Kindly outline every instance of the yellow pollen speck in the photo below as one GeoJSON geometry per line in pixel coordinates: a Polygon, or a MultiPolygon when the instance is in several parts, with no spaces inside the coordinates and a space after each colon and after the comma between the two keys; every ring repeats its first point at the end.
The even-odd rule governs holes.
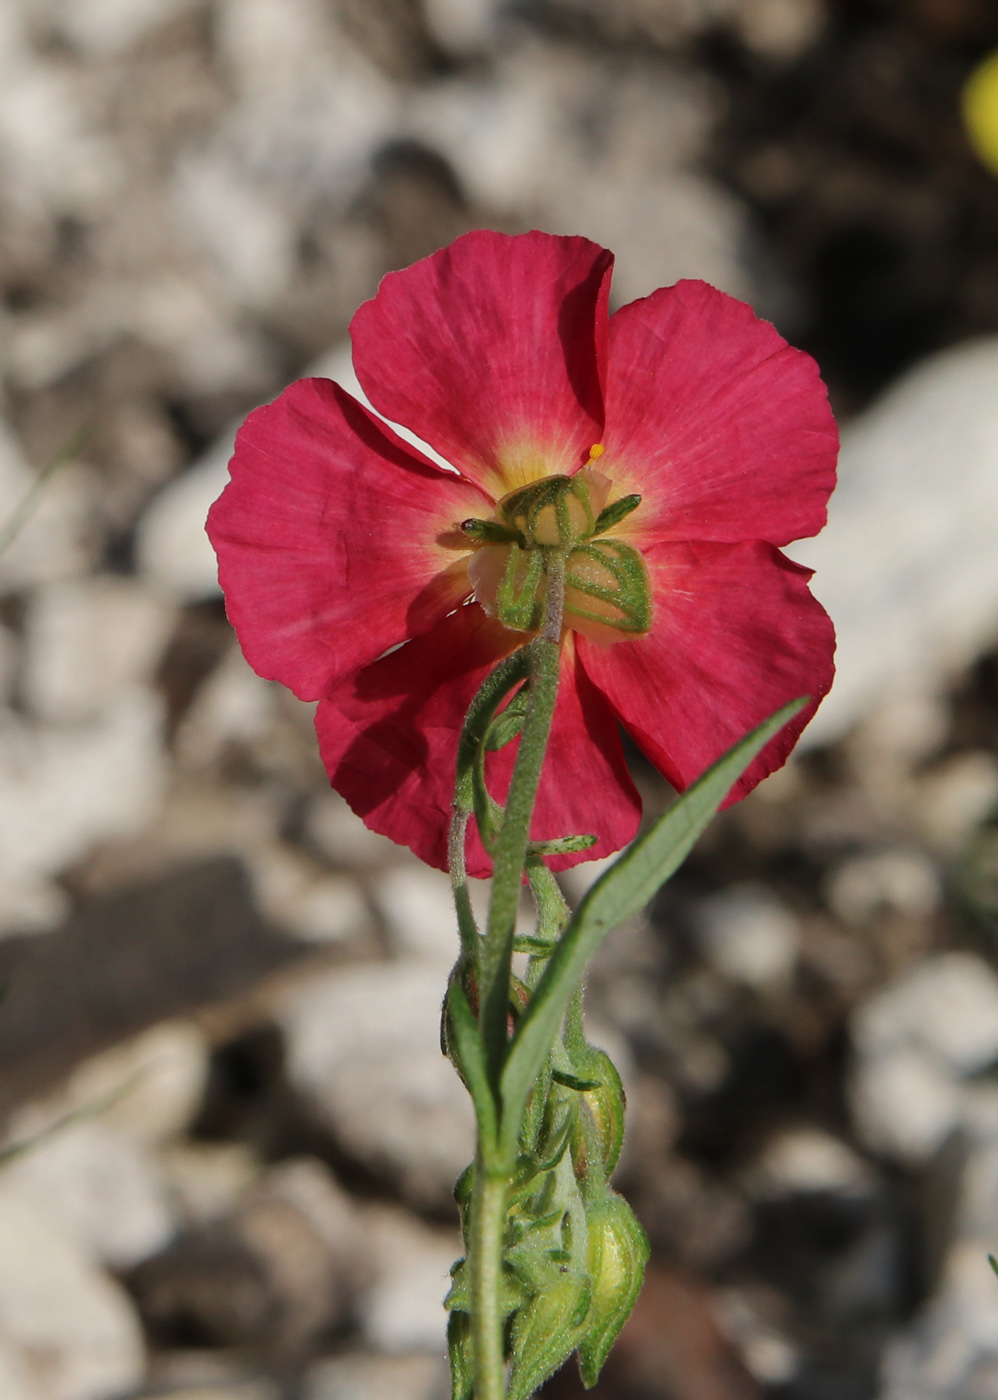
{"type": "Polygon", "coordinates": [[[597,458],[602,455],[605,449],[601,443],[598,443],[591,446],[589,453],[590,460],[597,458]]]}

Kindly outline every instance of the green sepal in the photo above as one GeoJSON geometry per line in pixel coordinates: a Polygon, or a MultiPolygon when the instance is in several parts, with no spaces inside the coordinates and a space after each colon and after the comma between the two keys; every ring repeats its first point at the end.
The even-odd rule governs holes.
{"type": "Polygon", "coordinates": [[[513,1365],[506,1400],[528,1400],[547,1378],[563,1364],[579,1344],[590,1305],[591,1287],[588,1277],[580,1271],[566,1268],[515,1315],[512,1331],[512,1347],[513,1365]]]}
{"type": "Polygon", "coordinates": [[[531,483],[505,496],[499,503],[498,512],[528,548],[547,547],[563,548],[592,534],[596,524],[589,495],[589,481],[583,473],[570,476],[556,474],[531,483]]]}
{"type": "Polygon", "coordinates": [[[552,1078],[558,1084],[581,1093],[601,1088],[601,1080],[581,1078],[569,1072],[555,1067],[552,1072],[552,1078]]]}
{"type": "Polygon", "coordinates": [[[543,552],[538,550],[524,550],[514,541],[509,547],[509,557],[496,594],[496,609],[498,620],[511,629],[522,631],[536,631],[542,626],[544,608],[541,586],[545,572],[543,552]]]}
{"type": "Polygon", "coordinates": [[[630,1314],[641,1287],[650,1250],[644,1230],[623,1198],[608,1189],[603,1197],[586,1208],[588,1238],[587,1258],[592,1294],[584,1336],[578,1344],[580,1374],[587,1390],[595,1385],[609,1351],[630,1314]]]}
{"type": "Polygon", "coordinates": [[[604,1178],[608,1179],[615,1169],[623,1146],[626,1099],[618,1071],[604,1051],[590,1047],[591,1057],[586,1059],[586,1073],[591,1074],[598,1082],[584,1092],[584,1105],[591,1115],[599,1144],[604,1178]]]}
{"type": "Polygon", "coordinates": [[[514,938],[513,948],[515,952],[524,952],[536,957],[548,957],[556,944],[556,940],[549,940],[526,934],[517,934],[514,938]]]}
{"type": "MultiPolygon", "coordinates": [[[[499,1290],[499,1304],[502,1315],[506,1317],[528,1302],[533,1292],[525,1287],[521,1278],[508,1264],[504,1262],[499,1290]]],[[[451,1269],[452,1285],[444,1301],[444,1306],[449,1312],[471,1313],[470,1276],[467,1259],[462,1257],[451,1269]]]]}
{"type": "Polygon", "coordinates": [[[517,531],[494,519],[471,518],[461,522],[460,527],[463,533],[476,542],[491,544],[507,544],[519,539],[517,531]]]}
{"type": "Polygon", "coordinates": [[[518,736],[521,731],[529,699],[529,684],[524,684],[512,697],[507,706],[496,715],[491,724],[486,735],[484,745],[485,749],[491,752],[498,751],[518,736]]]}
{"type": "Polygon", "coordinates": [[[474,1387],[474,1365],[470,1315],[467,1311],[450,1311],[447,1327],[447,1336],[451,1381],[451,1400],[472,1400],[474,1387]]]}
{"type": "Polygon", "coordinates": [[[637,494],[631,494],[607,505],[598,516],[595,523],[593,534],[598,535],[603,533],[617,525],[640,505],[642,497],[637,494]]]}
{"type": "Polygon", "coordinates": [[[591,540],[578,546],[569,554],[566,576],[566,588],[583,597],[609,604],[620,613],[620,617],[610,617],[597,608],[587,609],[576,595],[567,604],[572,614],[598,622],[624,633],[640,635],[648,632],[651,626],[651,592],[646,568],[641,554],[631,546],[618,539],[591,540]],[[610,574],[613,581],[612,585],[597,584],[572,569],[588,559],[610,574]]]}
{"type": "Polygon", "coordinates": [[[589,849],[597,843],[599,837],[594,834],[580,834],[529,843],[528,854],[536,856],[546,856],[570,853],[577,853],[589,849]]]}

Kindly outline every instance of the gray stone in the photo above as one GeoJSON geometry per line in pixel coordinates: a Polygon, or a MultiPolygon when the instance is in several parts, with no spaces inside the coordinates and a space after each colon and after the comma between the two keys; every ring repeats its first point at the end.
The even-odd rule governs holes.
{"type": "Polygon", "coordinates": [[[450,1286],[450,1268],[465,1253],[458,1230],[431,1229],[398,1210],[372,1207],[365,1212],[364,1237],[374,1270],[374,1281],[361,1298],[359,1312],[365,1339],[376,1350],[388,1354],[426,1353],[439,1356],[446,1353],[446,1313],[442,1302],[450,1286]]]}
{"type": "Polygon", "coordinates": [[[128,687],[152,679],[176,616],[173,606],[129,580],[106,577],[51,584],[34,592],[26,616],[26,646],[22,684],[24,697],[38,718],[61,724],[95,720],[128,687]]]}
{"type": "Polygon", "coordinates": [[[123,1290],[91,1262],[84,1252],[57,1228],[47,1212],[9,1183],[0,1184],[0,1343],[18,1350],[29,1376],[35,1379],[41,1400],[107,1400],[108,1396],[124,1393],[139,1385],[144,1368],[144,1349],[138,1321],[123,1290]]]}
{"type": "Polygon", "coordinates": [[[292,1082],[317,1120],[333,1133],[343,1149],[375,1171],[395,1181],[410,1200],[422,1205],[440,1205],[449,1199],[457,1177],[473,1154],[473,1118],[467,1093],[439,1046],[439,1021],[445,981],[441,968],[408,960],[384,966],[363,966],[315,978],[286,996],[279,1015],[287,1041],[287,1068],[292,1082]]]}
{"type": "Polygon", "coordinates": [[[444,1400],[449,1392],[447,1366],[443,1358],[426,1355],[400,1356],[391,1357],[356,1353],[321,1361],[312,1367],[305,1380],[303,1400],[444,1400]]]}
{"type": "Polygon", "coordinates": [[[865,712],[892,695],[934,695],[995,638],[998,612],[998,559],[991,526],[998,513],[998,397],[993,393],[998,369],[998,340],[987,339],[946,350],[911,370],[844,431],[837,489],[831,500],[828,526],[818,538],[795,545],[793,555],[816,570],[813,589],[835,619],[838,642],[835,685],[807,731],[808,742],[827,742],[843,734],[865,712]]]}
{"type": "Polygon", "coordinates": [[[6,1179],[92,1257],[114,1269],[127,1269],[162,1248],[174,1233],[174,1218],[166,1193],[164,1181],[150,1152],[123,1134],[99,1122],[80,1122],[61,1128],[23,1153],[7,1168],[6,1179]]]}
{"type": "Polygon", "coordinates": [[[146,1322],[155,1334],[171,1336],[179,1322],[196,1329],[212,1346],[249,1347],[270,1358],[300,1359],[320,1335],[343,1325],[350,1317],[357,1288],[367,1284],[373,1272],[372,1251],[354,1206],[319,1162],[303,1159],[282,1164],[262,1177],[236,1205],[230,1216],[205,1222],[132,1271],[131,1285],[146,1322]]]}
{"type": "Polygon", "coordinates": [[[943,1069],[954,1075],[965,1075],[984,1068],[998,1058],[998,977],[983,960],[969,953],[954,952],[927,959],[870,999],[853,1018],[853,1039],[861,1056],[873,1056],[904,1046],[918,1046],[933,1056],[943,1069]]]}
{"type": "Polygon", "coordinates": [[[792,912],[765,886],[742,884],[700,900],[695,914],[701,951],[716,970],[737,981],[759,988],[784,985],[795,967],[799,949],[799,924],[792,912]]]}

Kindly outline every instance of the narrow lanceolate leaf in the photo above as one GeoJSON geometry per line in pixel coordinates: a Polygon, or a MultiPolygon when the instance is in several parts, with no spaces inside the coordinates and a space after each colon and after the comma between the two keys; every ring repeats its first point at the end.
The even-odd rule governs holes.
{"type": "Polygon", "coordinates": [[[608,932],[641,909],[679,867],[738,778],[759,752],[808,701],[805,697],[787,704],[733,747],[695,782],[642,837],[635,841],[589,891],[565,929],[517,1029],[501,1079],[504,1133],[513,1132],[521,1117],[524,1102],[548,1052],[584,968],[608,932]]]}
{"type": "Polygon", "coordinates": [[[459,1070],[473,1100],[483,1149],[487,1151],[494,1145],[497,1134],[497,1117],[495,1100],[488,1082],[484,1049],[477,1021],[457,977],[451,977],[447,994],[451,1048],[459,1070]]]}
{"type": "Polygon", "coordinates": [[[587,1389],[595,1385],[607,1355],[629,1315],[640,1290],[649,1253],[649,1247],[644,1231],[623,1198],[608,1189],[603,1199],[587,1207],[588,1245],[588,1265],[593,1292],[584,1335],[578,1346],[580,1373],[587,1389]]]}
{"type": "Polygon", "coordinates": [[[563,1364],[579,1344],[591,1297],[590,1282],[583,1274],[573,1269],[558,1274],[555,1281],[516,1313],[512,1331],[513,1366],[506,1400],[528,1400],[550,1375],[563,1364]]]}

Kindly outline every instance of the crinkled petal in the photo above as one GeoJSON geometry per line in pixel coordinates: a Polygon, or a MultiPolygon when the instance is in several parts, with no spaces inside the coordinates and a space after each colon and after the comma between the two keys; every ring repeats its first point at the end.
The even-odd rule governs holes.
{"type": "Polygon", "coordinates": [[[414,265],[385,277],[375,298],[360,307],[351,324],[355,368],[363,389],[380,414],[411,429],[465,475],[496,497],[540,476],[577,471],[602,433],[607,311],[612,254],[585,239],[533,232],[515,237],[478,229],[414,265]]]}
{"type": "Polygon", "coordinates": [[[371,662],[388,648],[429,628],[471,592],[466,570],[467,548],[456,527],[462,519],[491,512],[491,503],[476,486],[429,463],[331,380],[307,379],[295,383],[270,404],[252,413],[238,434],[230,482],[208,516],[208,532],[219,558],[219,576],[229,615],[249,662],[260,675],[283,682],[303,699],[318,699],[354,669],[371,662]]]}
{"type": "MultiPolygon", "coordinates": [[[[316,721],[320,750],[332,783],[369,827],[410,848],[424,861],[444,870],[447,865],[447,838],[459,735],[469,704],[491,667],[523,639],[487,617],[476,603],[459,608],[431,631],[355,674],[317,708],[316,721]]],[[[573,646],[565,647],[557,709],[532,827],[535,840],[596,831],[601,840],[590,852],[553,859],[555,869],[612,852],[635,836],[641,804],[628,774],[613,713],[579,666],[573,646]]],[[[516,744],[488,757],[487,776],[493,794],[502,801],[508,789],[516,744]]],[[[473,830],[468,845],[468,871],[479,878],[491,873],[491,864],[473,830]]]]}
{"type": "Polygon", "coordinates": [[[751,308],[704,283],[688,279],[625,306],[611,317],[605,448],[599,467],[615,479],[616,495],[639,492],[644,500],[620,531],[644,542],[692,539],[734,543],[758,538],[780,546],[817,533],[825,523],[827,499],[834,485],[838,435],[818,369],[811,357],[788,346],[772,325],[757,318],[751,308]]]}
{"type": "Polygon", "coordinates": [[[781,766],[833,680],[834,632],[829,618],[806,586],[811,574],[765,543],[659,545],[646,553],[654,600],[653,630],[642,639],[604,647],[580,637],[579,650],[585,669],[644,752],[676,788],[682,791],[728,748],[785,703],[807,694],[813,700],[762,752],[732,790],[725,806],[745,795],[767,774],[781,766]]]}

